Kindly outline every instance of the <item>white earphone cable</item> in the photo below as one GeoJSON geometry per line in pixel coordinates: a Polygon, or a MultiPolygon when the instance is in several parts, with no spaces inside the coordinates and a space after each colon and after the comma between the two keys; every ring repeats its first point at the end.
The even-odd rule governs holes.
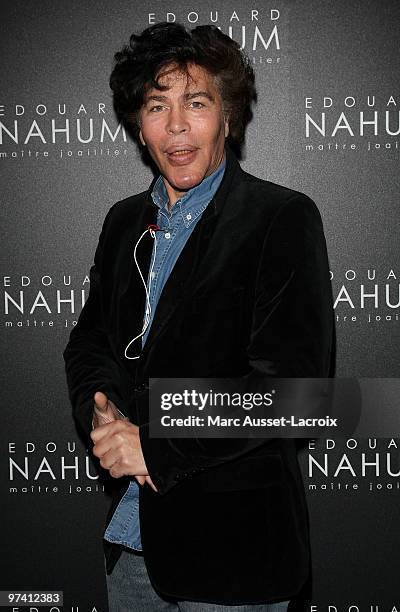
{"type": "Polygon", "coordinates": [[[157,244],[156,231],[152,228],[147,228],[138,239],[134,249],[134,260],[144,287],[146,295],[145,310],[143,325],[141,333],[134,337],[127,345],[124,352],[125,358],[132,360],[140,358],[140,354],[135,356],[130,356],[127,354],[130,347],[134,341],[142,337],[148,328],[151,317],[150,290],[151,287],[153,270],[157,251],[157,244]],[[148,287],[145,281],[136,257],[137,249],[142,239],[147,232],[148,232],[154,240],[154,250],[149,272],[149,282],[148,287]]]}

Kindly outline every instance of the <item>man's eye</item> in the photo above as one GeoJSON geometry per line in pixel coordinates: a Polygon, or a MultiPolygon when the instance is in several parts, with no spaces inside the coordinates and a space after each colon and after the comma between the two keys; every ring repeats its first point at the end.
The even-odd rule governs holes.
{"type": "Polygon", "coordinates": [[[154,106],[150,108],[150,112],[155,111],[155,110],[163,108],[161,105],[158,105],[154,106]]]}
{"type": "Polygon", "coordinates": [[[192,102],[190,103],[192,104],[199,105],[201,105],[194,108],[199,108],[204,106],[204,104],[198,101],[194,101],[192,102]]]}

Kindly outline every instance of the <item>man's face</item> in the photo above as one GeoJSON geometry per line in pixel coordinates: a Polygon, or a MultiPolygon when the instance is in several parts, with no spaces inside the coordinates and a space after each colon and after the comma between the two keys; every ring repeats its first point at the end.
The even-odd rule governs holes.
{"type": "Polygon", "coordinates": [[[197,185],[207,176],[215,171],[223,159],[225,138],[229,132],[228,121],[224,119],[221,96],[210,74],[202,68],[192,64],[189,68],[191,79],[187,80],[185,74],[176,70],[160,77],[159,84],[168,85],[169,90],[150,89],[145,96],[144,103],[139,113],[139,117],[141,129],[139,135],[141,142],[145,144],[163,176],[171,206],[187,190],[197,185]]]}

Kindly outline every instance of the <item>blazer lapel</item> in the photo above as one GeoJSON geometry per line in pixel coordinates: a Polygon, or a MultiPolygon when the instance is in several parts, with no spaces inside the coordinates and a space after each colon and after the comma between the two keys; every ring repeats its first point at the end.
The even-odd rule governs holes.
{"type": "MultiPolygon", "coordinates": [[[[149,224],[156,224],[158,208],[152,201],[150,196],[152,187],[156,179],[155,178],[146,194],[141,215],[133,221],[134,229],[128,234],[127,257],[129,262],[126,273],[126,283],[120,294],[118,306],[119,326],[119,334],[124,351],[129,341],[142,331],[145,306],[145,289],[134,260],[134,247],[149,224]]],[[[153,240],[149,233],[145,233],[137,248],[136,257],[145,282],[147,281],[153,246],[153,240]]],[[[131,344],[127,353],[131,356],[141,353],[142,339],[140,338],[131,344]]],[[[133,365],[136,361],[128,361],[133,365]]]]}

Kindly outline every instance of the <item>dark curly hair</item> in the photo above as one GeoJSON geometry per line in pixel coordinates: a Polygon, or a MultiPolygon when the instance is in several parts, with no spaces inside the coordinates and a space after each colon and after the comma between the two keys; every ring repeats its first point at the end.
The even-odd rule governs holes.
{"type": "Polygon", "coordinates": [[[130,44],[115,54],[115,64],[110,79],[110,86],[113,91],[114,108],[118,116],[137,140],[140,128],[138,114],[143,104],[146,91],[152,88],[163,90],[168,89],[157,82],[163,68],[171,64],[189,76],[188,64],[195,64],[205,69],[214,77],[214,81],[221,95],[224,115],[229,119],[229,133],[228,140],[235,149],[243,143],[246,126],[252,117],[251,104],[257,100],[255,85],[255,75],[249,59],[241,50],[239,44],[223,33],[215,25],[203,25],[190,30],[178,23],[161,22],[147,28],[140,34],[131,34],[130,44]]]}

